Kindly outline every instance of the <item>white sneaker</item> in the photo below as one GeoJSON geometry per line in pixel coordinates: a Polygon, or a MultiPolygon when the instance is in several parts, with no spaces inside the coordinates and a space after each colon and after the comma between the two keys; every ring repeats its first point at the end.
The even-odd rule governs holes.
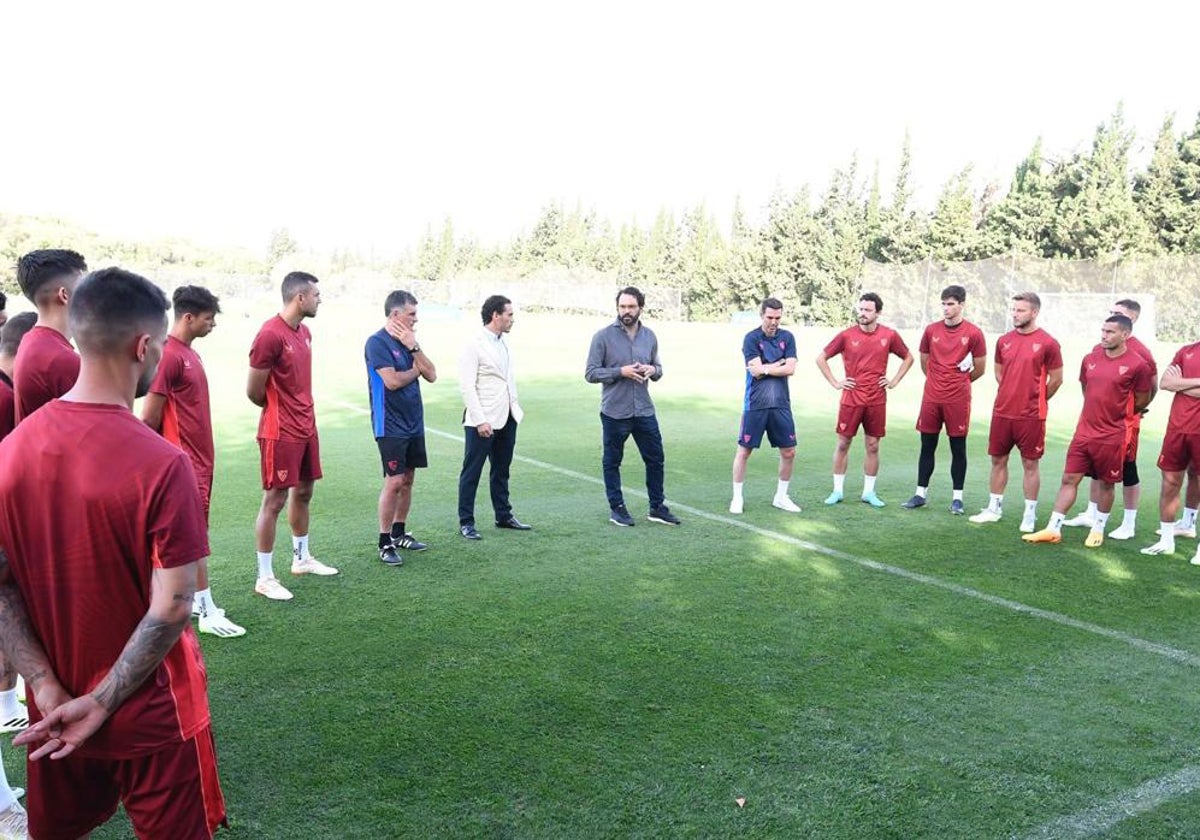
{"type": "Polygon", "coordinates": [[[1173,540],[1168,543],[1164,540],[1160,540],[1147,548],[1143,548],[1140,553],[1145,555],[1175,554],[1175,546],[1173,540]]]}
{"type": "Polygon", "coordinates": [[[734,514],[742,514],[744,507],[744,500],[740,497],[733,498],[729,506],[729,513],[734,514]]]}
{"type": "Polygon", "coordinates": [[[1193,565],[1200,566],[1200,550],[1199,549],[1189,562],[1193,565]]]}
{"type": "Polygon", "coordinates": [[[788,512],[797,513],[801,512],[802,508],[794,503],[788,496],[776,496],[773,501],[773,506],[777,508],[788,512]]]}
{"type": "Polygon", "coordinates": [[[291,568],[292,575],[300,575],[311,574],[319,576],[330,576],[339,574],[338,569],[324,564],[311,555],[303,560],[294,559],[291,568]]]}
{"type": "Polygon", "coordinates": [[[1062,525],[1068,527],[1086,527],[1090,529],[1094,527],[1095,523],[1093,518],[1085,512],[1071,518],[1064,520],[1062,525]]]}
{"type": "Polygon", "coordinates": [[[1180,520],[1175,523],[1174,532],[1176,537],[1196,538],[1196,529],[1194,524],[1190,527],[1185,526],[1182,520],[1180,520]]]}
{"type": "Polygon", "coordinates": [[[1025,516],[1022,520],[1018,530],[1022,533],[1033,533],[1036,529],[1036,518],[1033,516],[1025,516]]]}
{"type": "Polygon", "coordinates": [[[1109,538],[1116,540],[1127,540],[1132,539],[1135,535],[1135,531],[1133,527],[1128,527],[1123,524],[1108,534],[1109,538]]]}
{"type": "Polygon", "coordinates": [[[206,616],[201,617],[198,624],[199,631],[223,638],[230,638],[243,636],[247,632],[244,628],[232,622],[225,617],[224,609],[218,612],[215,611],[206,616]]]}
{"type": "Polygon", "coordinates": [[[288,590],[275,578],[261,578],[256,581],[255,588],[255,592],[271,600],[285,601],[293,599],[293,594],[288,590]]]}
{"type": "Polygon", "coordinates": [[[978,524],[986,524],[1000,521],[1003,513],[986,508],[981,510],[978,514],[969,517],[969,521],[978,524]]]}
{"type": "Polygon", "coordinates": [[[26,840],[28,836],[28,828],[26,811],[17,801],[0,813],[0,840],[26,840]]]}

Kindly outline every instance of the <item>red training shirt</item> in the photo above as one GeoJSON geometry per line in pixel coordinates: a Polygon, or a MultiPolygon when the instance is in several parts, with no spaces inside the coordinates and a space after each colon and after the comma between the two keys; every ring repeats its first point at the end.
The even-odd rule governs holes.
{"type": "Polygon", "coordinates": [[[1040,328],[1024,335],[1015,329],[997,339],[993,362],[1000,368],[1000,380],[994,405],[994,416],[1007,418],[1045,420],[1047,416],[1047,374],[1064,366],[1059,342],[1040,328]]]}
{"type": "Polygon", "coordinates": [[[1121,441],[1125,439],[1129,409],[1136,393],[1150,392],[1154,381],[1151,369],[1144,359],[1135,352],[1127,350],[1116,358],[1109,358],[1103,349],[1094,349],[1081,361],[1080,380],[1085,385],[1083,406],[1075,434],[1075,440],[1121,441]]]}
{"type": "Polygon", "coordinates": [[[250,351],[250,364],[252,368],[270,370],[266,387],[267,403],[261,414],[258,432],[259,439],[301,441],[307,441],[316,435],[315,413],[312,395],[311,356],[311,333],[302,322],[295,330],[278,314],[265,323],[255,338],[250,351]]]}
{"type": "Polygon", "coordinates": [[[970,403],[971,394],[970,374],[959,370],[958,365],[967,355],[978,357],[986,355],[986,343],[983,333],[976,325],[964,320],[950,328],[943,320],[932,323],[924,330],[918,352],[929,355],[923,399],[936,403],[957,404],[970,403]]]}
{"type": "Polygon", "coordinates": [[[12,380],[4,373],[0,371],[0,440],[7,436],[15,427],[15,395],[12,385],[12,380]]]}
{"type": "MultiPolygon", "coordinates": [[[[0,544],[8,555],[12,575],[25,601],[31,623],[66,691],[75,697],[92,690],[110,670],[149,607],[153,568],[177,567],[200,560],[209,554],[204,518],[193,469],[186,455],[151,430],[125,407],[54,400],[21,423],[0,446],[0,544]]],[[[160,665],[76,753],[84,757],[117,759],[146,754],[194,736],[210,723],[205,671],[196,634],[189,625],[160,665]]],[[[31,723],[42,717],[30,698],[31,723]]]]}
{"type": "MultiPolygon", "coordinates": [[[[1200,434],[1200,399],[1177,392],[1173,397],[1168,422],[1168,431],[1183,434],[1200,434]]],[[[1200,378],[1200,341],[1179,349],[1170,363],[1179,367],[1184,378],[1200,378]]]]}
{"type": "Polygon", "coordinates": [[[187,452],[198,475],[211,476],[214,470],[214,448],[208,384],[201,358],[189,345],[173,336],[168,336],[164,346],[163,355],[149,392],[165,397],[161,431],[164,437],[187,452]]]}
{"type": "Polygon", "coordinates": [[[23,338],[18,348],[14,363],[14,389],[16,396],[16,409],[15,418],[18,423],[49,401],[63,395],[74,386],[80,369],[80,359],[65,336],[50,327],[35,325],[23,338]]]}
{"type": "Polygon", "coordinates": [[[909,355],[909,350],[900,335],[893,329],[880,325],[870,334],[857,325],[838,333],[822,350],[826,358],[842,354],[846,377],[855,379],[855,388],[842,390],[841,404],[855,407],[886,403],[887,390],[879,384],[879,378],[886,375],[889,353],[903,359],[909,355]]]}

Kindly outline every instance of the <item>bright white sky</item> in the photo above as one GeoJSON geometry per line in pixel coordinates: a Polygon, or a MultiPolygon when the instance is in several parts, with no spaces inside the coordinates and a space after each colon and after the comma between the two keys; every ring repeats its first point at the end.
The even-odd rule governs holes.
{"type": "Polygon", "coordinates": [[[398,253],[449,214],[458,229],[491,242],[530,228],[543,205],[553,199],[594,209],[617,224],[634,217],[648,224],[662,206],[678,212],[703,201],[725,225],[736,194],[756,219],[774,188],[825,190],[831,172],[857,154],[864,176],[878,163],[887,197],[906,130],[911,136],[919,203],[930,207],[942,184],[964,166],[1006,188],[1014,167],[1040,135],[1051,155],[1083,148],[1119,103],[1147,150],[1166,115],[1175,113],[1177,132],[1194,124],[1200,103],[1191,39],[1200,28],[1200,4],[1146,0],[1110,10],[1107,4],[1020,0],[992,4],[911,2],[772,3],[560,2],[269,3],[265,2],[113,3],[12,2],[0,9],[0,210],[58,215],[126,237],[166,234],[264,249],[271,229],[286,225],[303,246],[350,246],[398,253]]]}

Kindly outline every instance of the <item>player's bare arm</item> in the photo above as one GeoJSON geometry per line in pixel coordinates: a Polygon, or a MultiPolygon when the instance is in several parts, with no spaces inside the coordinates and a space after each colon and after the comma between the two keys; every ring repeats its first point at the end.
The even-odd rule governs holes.
{"type": "Polygon", "coordinates": [[[134,630],[117,660],[92,692],[60,705],[35,726],[20,734],[22,744],[41,743],[29,756],[30,761],[48,756],[60,760],[78,749],[142,684],[164,659],[190,621],[198,564],[194,562],[179,567],[155,569],[152,576],[150,607],[134,630]]]}
{"type": "Polygon", "coordinates": [[[893,389],[901,382],[913,365],[915,360],[914,356],[910,352],[903,360],[895,376],[890,380],[886,380],[880,384],[889,389],[893,389]]]}
{"type": "Polygon", "coordinates": [[[994,376],[996,381],[998,385],[1002,383],[1003,365],[999,363],[995,363],[994,368],[994,376]]]}
{"type": "Polygon", "coordinates": [[[166,395],[150,392],[144,398],[142,410],[142,419],[153,431],[161,433],[163,415],[166,403],[166,395]]]}
{"type": "Polygon", "coordinates": [[[986,370],[987,358],[986,354],[973,357],[973,369],[969,372],[970,381],[975,382],[985,374],[986,370]]]}
{"type": "Polygon", "coordinates": [[[828,362],[828,357],[822,352],[816,356],[816,363],[818,368],[828,383],[836,390],[852,390],[855,386],[854,378],[848,377],[840,380],[835,377],[828,362]]]}
{"type": "Polygon", "coordinates": [[[1063,367],[1049,371],[1047,377],[1047,385],[1046,396],[1047,400],[1053,397],[1062,385],[1064,380],[1063,373],[1063,367]]]}
{"type": "Polygon", "coordinates": [[[928,366],[930,354],[922,352],[920,355],[920,366],[923,375],[928,376],[928,366]]]}
{"type": "Polygon", "coordinates": [[[270,373],[270,369],[262,369],[250,367],[249,375],[247,385],[247,395],[250,401],[257,406],[262,407],[266,406],[267,383],[270,373]]]}
{"type": "Polygon", "coordinates": [[[1180,366],[1172,364],[1166,367],[1161,377],[1160,386],[1161,390],[1172,392],[1195,398],[1200,398],[1200,378],[1183,378],[1180,366]]]}
{"type": "Polygon", "coordinates": [[[1151,391],[1145,392],[1137,392],[1134,396],[1134,413],[1140,413],[1144,412],[1153,398],[1155,392],[1151,391]]]}
{"type": "Polygon", "coordinates": [[[11,666],[24,676],[26,682],[34,693],[39,709],[52,709],[69,698],[53,670],[43,647],[30,624],[24,600],[11,574],[8,554],[0,547],[0,644],[11,666]]]}

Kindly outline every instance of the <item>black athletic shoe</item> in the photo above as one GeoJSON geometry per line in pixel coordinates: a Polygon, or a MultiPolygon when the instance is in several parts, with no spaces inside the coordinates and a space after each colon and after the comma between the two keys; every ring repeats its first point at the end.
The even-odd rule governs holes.
{"type": "Polygon", "coordinates": [[[460,533],[465,539],[472,540],[481,540],[482,536],[478,532],[473,524],[469,524],[460,526],[460,533]]]}
{"type": "Polygon", "coordinates": [[[392,540],[392,546],[396,549],[402,549],[416,552],[426,550],[428,546],[418,540],[410,533],[407,533],[398,538],[392,540]]]}
{"type": "Polygon", "coordinates": [[[515,517],[510,517],[507,519],[495,522],[496,528],[523,531],[532,530],[532,526],[521,522],[515,517]]]}
{"type": "Polygon", "coordinates": [[[921,507],[927,504],[926,498],[919,495],[915,495],[906,501],[902,503],[900,507],[907,509],[913,509],[921,507]]]}
{"type": "Polygon", "coordinates": [[[647,517],[649,521],[670,525],[681,525],[681,520],[673,514],[672,514],[666,505],[661,505],[650,510],[647,517]]]}
{"type": "Polygon", "coordinates": [[[611,508],[610,518],[610,522],[621,527],[632,527],[636,525],[635,521],[628,511],[624,504],[611,508]]]}
{"type": "Polygon", "coordinates": [[[401,566],[404,562],[403,558],[399,555],[393,546],[389,544],[388,546],[379,549],[379,560],[386,565],[393,566],[401,566]]]}

